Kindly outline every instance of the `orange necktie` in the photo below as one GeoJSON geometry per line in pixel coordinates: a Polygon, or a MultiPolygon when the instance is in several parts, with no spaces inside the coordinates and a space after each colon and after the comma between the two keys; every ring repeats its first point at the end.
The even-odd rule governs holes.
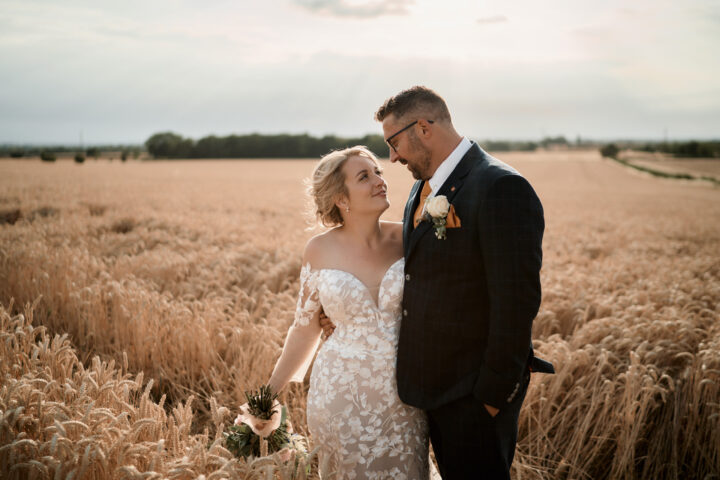
{"type": "Polygon", "coordinates": [[[421,220],[424,207],[425,201],[431,192],[431,188],[428,181],[426,181],[421,192],[420,199],[419,203],[416,209],[414,216],[414,227],[417,227],[421,220]]]}

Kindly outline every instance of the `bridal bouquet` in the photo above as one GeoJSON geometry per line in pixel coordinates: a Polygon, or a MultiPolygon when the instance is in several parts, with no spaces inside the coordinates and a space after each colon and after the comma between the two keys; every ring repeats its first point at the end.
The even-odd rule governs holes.
{"type": "Polygon", "coordinates": [[[257,457],[279,452],[284,460],[289,460],[293,451],[303,454],[307,453],[305,438],[293,432],[287,417],[287,409],[277,402],[278,395],[272,392],[269,386],[263,386],[257,391],[245,392],[247,404],[240,408],[240,413],[224,435],[226,447],[238,458],[257,457]]]}

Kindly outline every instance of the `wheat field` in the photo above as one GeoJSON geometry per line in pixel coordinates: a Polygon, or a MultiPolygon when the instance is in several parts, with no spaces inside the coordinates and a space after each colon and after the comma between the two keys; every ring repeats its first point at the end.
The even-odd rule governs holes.
{"type": "MultiPolygon", "coordinates": [[[[243,392],[266,382],[293,317],[302,249],[307,239],[319,231],[307,229],[303,180],[312,171],[313,160],[129,162],[88,161],[84,164],[2,160],[0,164],[0,368],[0,478],[291,478],[291,469],[274,458],[239,463],[222,447],[222,431],[244,399],[243,392]]],[[[533,377],[521,415],[518,449],[512,473],[516,479],[675,478],[719,478],[720,470],[720,189],[703,183],[657,179],[601,159],[595,152],[541,152],[498,155],[528,177],[544,203],[546,223],[542,277],[543,301],[532,333],[537,352],[556,365],[557,375],[533,377]]],[[[383,218],[398,221],[413,179],[402,166],[385,164],[391,207],[383,218]]],[[[296,429],[305,434],[306,383],[292,385],[282,394],[296,429]]]]}

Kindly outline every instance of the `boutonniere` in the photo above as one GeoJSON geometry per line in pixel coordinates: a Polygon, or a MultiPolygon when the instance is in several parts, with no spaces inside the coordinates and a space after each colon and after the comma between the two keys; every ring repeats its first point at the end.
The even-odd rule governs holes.
{"type": "Polygon", "coordinates": [[[425,205],[426,215],[432,222],[435,230],[435,234],[438,239],[446,239],[446,231],[447,217],[451,206],[447,199],[447,197],[443,195],[439,195],[425,200],[425,205]]]}
{"type": "Polygon", "coordinates": [[[448,202],[447,197],[443,195],[439,195],[428,199],[426,199],[424,207],[425,211],[423,220],[432,222],[435,230],[435,234],[438,239],[446,239],[446,230],[449,228],[457,228],[461,227],[461,223],[460,219],[456,213],[453,205],[448,202]]]}

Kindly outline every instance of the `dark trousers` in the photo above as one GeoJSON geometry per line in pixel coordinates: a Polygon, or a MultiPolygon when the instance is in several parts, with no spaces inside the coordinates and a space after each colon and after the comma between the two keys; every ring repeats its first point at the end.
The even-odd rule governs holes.
{"type": "Polygon", "coordinates": [[[512,402],[502,407],[496,416],[492,417],[481,402],[470,395],[454,401],[428,412],[431,441],[443,480],[509,480],[511,467],[517,439],[519,411],[526,394],[530,376],[529,371],[525,377],[522,390],[512,402]]]}

